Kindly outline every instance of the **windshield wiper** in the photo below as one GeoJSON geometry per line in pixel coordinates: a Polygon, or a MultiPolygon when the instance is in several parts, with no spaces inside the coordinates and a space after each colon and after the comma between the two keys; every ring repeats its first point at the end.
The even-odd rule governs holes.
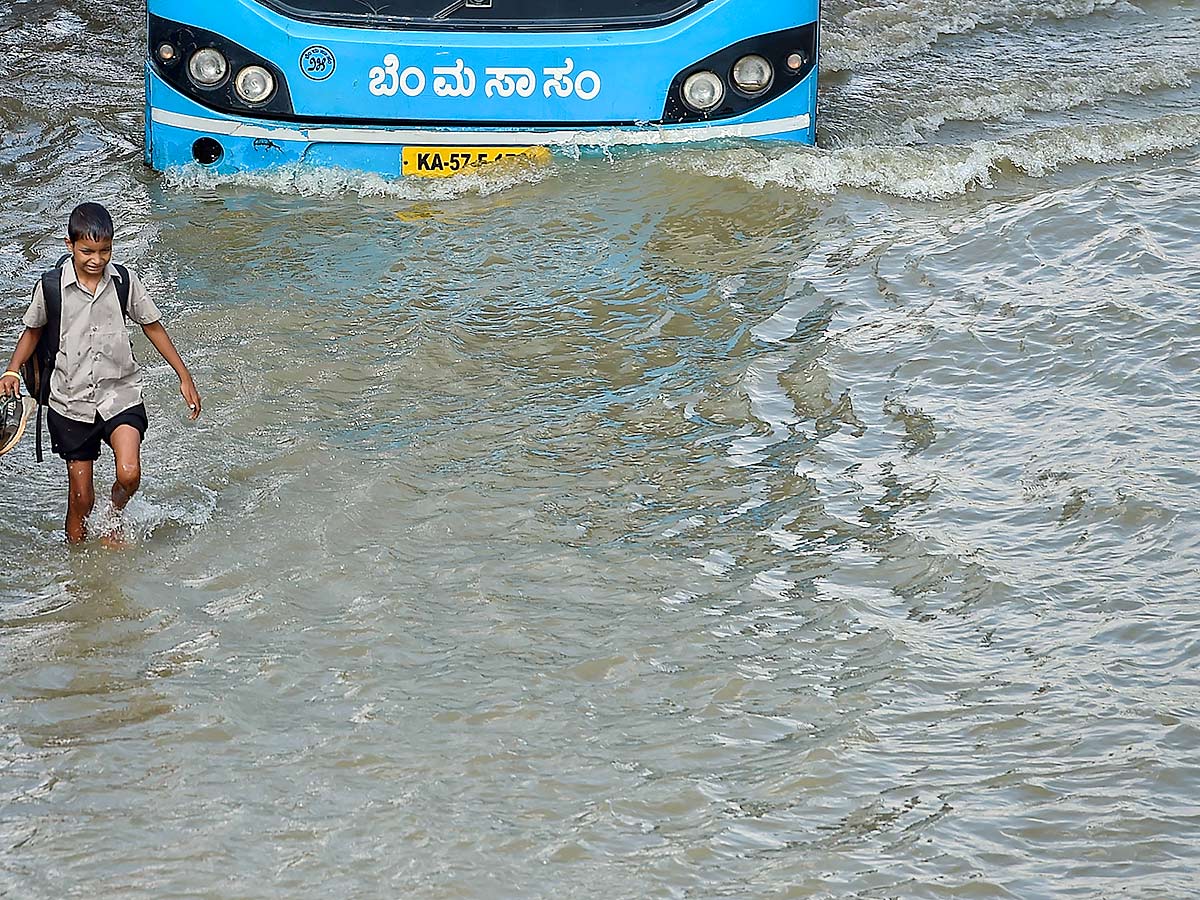
{"type": "Polygon", "coordinates": [[[435,20],[445,19],[465,8],[492,8],[492,0],[456,0],[431,18],[435,20]]]}

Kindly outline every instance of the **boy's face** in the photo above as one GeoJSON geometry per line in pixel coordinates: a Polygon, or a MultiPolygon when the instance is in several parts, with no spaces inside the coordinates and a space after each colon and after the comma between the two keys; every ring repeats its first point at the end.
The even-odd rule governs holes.
{"type": "Polygon", "coordinates": [[[86,237],[82,237],[73,242],[68,237],[66,244],[71,254],[75,272],[84,274],[90,278],[100,277],[103,273],[112,256],[112,239],[99,240],[86,237]]]}

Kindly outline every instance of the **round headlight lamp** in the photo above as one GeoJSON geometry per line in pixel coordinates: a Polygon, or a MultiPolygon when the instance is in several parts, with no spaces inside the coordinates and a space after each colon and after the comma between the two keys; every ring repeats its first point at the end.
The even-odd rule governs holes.
{"type": "Polygon", "coordinates": [[[685,104],[694,111],[702,113],[710,111],[720,105],[725,95],[725,87],[723,81],[714,73],[710,71],[701,71],[693,74],[685,80],[682,89],[682,98],[685,104]]]}
{"type": "Polygon", "coordinates": [[[214,87],[222,83],[228,75],[229,66],[225,57],[219,50],[210,47],[197,50],[190,58],[188,66],[189,73],[193,81],[198,85],[204,87],[214,87]]]}
{"type": "Polygon", "coordinates": [[[750,95],[760,94],[770,86],[773,80],[774,72],[771,63],[764,57],[754,54],[739,58],[732,69],[732,80],[739,90],[750,95]]]}
{"type": "Polygon", "coordinates": [[[240,98],[249,104],[257,104],[262,103],[269,99],[275,90],[275,80],[269,71],[259,65],[251,65],[243,68],[238,72],[234,84],[236,92],[240,98]]]}

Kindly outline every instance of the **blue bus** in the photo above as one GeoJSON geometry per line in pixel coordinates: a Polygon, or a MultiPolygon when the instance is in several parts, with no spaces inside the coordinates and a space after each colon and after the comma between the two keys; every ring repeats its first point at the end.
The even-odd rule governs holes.
{"type": "Polygon", "coordinates": [[[307,164],[362,170],[392,177],[447,175],[516,156],[744,138],[815,142],[820,0],[205,0],[148,0],[148,60],[146,68],[146,160],[158,170],[195,163],[225,174],[307,164]]]}

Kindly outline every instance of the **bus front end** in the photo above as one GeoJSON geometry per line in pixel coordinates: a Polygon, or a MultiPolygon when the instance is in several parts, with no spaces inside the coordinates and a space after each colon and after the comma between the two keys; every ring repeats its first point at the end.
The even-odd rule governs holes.
{"type": "Polygon", "coordinates": [[[195,163],[225,174],[305,164],[356,169],[391,176],[444,175],[514,155],[752,138],[815,142],[819,0],[400,0],[208,0],[148,0],[146,160],[158,170],[195,163]]]}

